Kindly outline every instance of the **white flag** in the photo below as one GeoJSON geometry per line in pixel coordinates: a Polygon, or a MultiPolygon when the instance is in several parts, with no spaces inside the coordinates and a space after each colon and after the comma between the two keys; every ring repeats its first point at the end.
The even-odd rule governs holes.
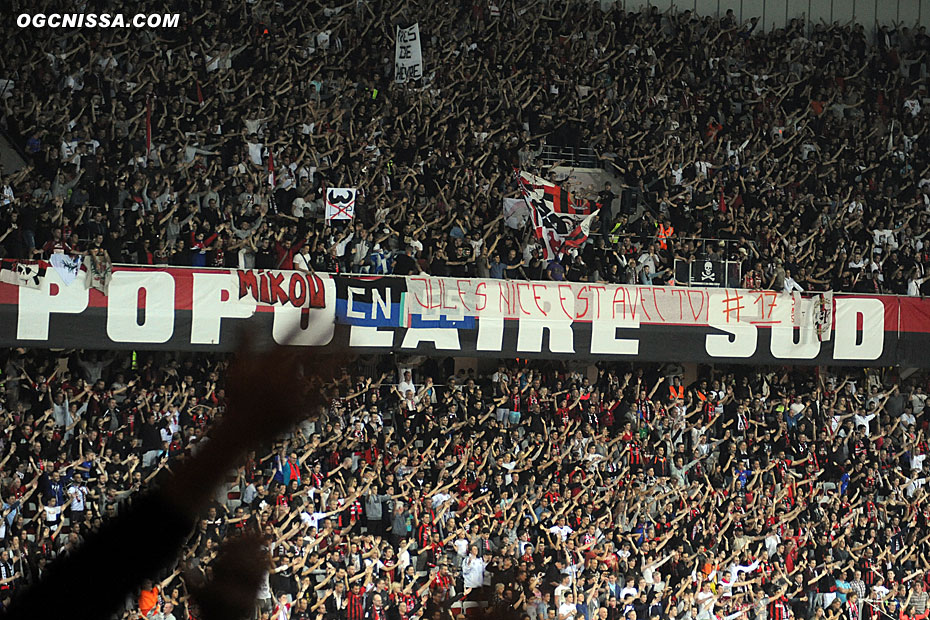
{"type": "Polygon", "coordinates": [[[529,217],[529,210],[525,200],[521,198],[504,198],[502,211],[505,225],[511,229],[522,230],[525,226],[529,217]]]}
{"type": "Polygon", "coordinates": [[[827,341],[831,340],[833,325],[833,317],[834,307],[833,292],[829,291],[815,296],[815,303],[814,322],[818,337],[821,342],[827,341]]]}
{"type": "Polygon", "coordinates": [[[0,282],[36,289],[40,288],[46,273],[46,268],[35,262],[26,262],[8,261],[4,260],[0,265],[0,282]]]}
{"type": "Polygon", "coordinates": [[[398,26],[396,30],[395,49],[395,82],[404,83],[410,80],[416,80],[423,77],[423,64],[418,23],[403,29],[398,26]]]}
{"type": "Polygon", "coordinates": [[[82,260],[76,256],[72,256],[62,253],[52,254],[49,261],[59,275],[66,286],[69,286],[79,275],[82,260]]]}

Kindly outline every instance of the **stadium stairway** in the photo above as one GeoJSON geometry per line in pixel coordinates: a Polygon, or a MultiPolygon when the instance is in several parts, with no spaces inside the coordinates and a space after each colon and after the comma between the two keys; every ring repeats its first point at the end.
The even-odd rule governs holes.
{"type": "MultiPolygon", "coordinates": [[[[605,170],[597,168],[589,168],[558,166],[552,169],[558,181],[567,180],[565,185],[572,194],[593,197],[603,189],[606,182],[610,182],[614,194],[618,196],[614,201],[612,216],[616,214],[621,205],[619,197],[623,187],[622,180],[605,170]]],[[[641,201],[636,210],[629,219],[632,222],[637,220],[646,209],[641,201]]],[[[594,235],[599,234],[595,231],[594,235]]]]}
{"type": "Polygon", "coordinates": [[[596,193],[602,190],[605,182],[610,182],[615,193],[620,185],[620,181],[605,170],[596,168],[580,168],[559,166],[552,169],[558,180],[568,179],[566,185],[573,194],[596,193]]]}
{"type": "Polygon", "coordinates": [[[12,174],[18,171],[22,168],[26,166],[26,162],[20,154],[4,134],[0,131],[0,168],[4,175],[12,174]]]}

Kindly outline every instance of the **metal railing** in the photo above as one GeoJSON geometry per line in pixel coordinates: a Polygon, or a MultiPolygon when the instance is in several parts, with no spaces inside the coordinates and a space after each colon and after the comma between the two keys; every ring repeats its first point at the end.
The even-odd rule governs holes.
{"type": "Polygon", "coordinates": [[[742,244],[738,241],[729,239],[697,238],[693,237],[680,237],[676,235],[671,238],[677,248],[680,248],[690,243],[694,249],[694,255],[696,260],[705,258],[711,255],[717,255],[723,260],[736,260],[738,252],[740,247],[746,247],[747,259],[755,256],[750,248],[747,247],[752,244],[742,244]]]}
{"type": "MultiPolygon", "coordinates": [[[[738,260],[737,255],[740,247],[748,248],[746,258],[755,260],[755,256],[750,247],[751,243],[743,244],[735,240],[687,237],[682,237],[675,235],[667,239],[677,248],[683,248],[688,242],[694,247],[694,259],[699,260],[714,256],[719,260],[738,260]]],[[[616,238],[619,244],[625,238],[640,240],[644,237],[640,234],[612,233],[605,233],[598,231],[592,231],[589,236],[594,237],[602,236],[612,239],[616,238]]],[[[657,231],[655,235],[649,237],[647,243],[661,244],[661,240],[657,231]]]]}
{"type": "Polygon", "coordinates": [[[557,145],[543,144],[540,156],[544,165],[550,167],[558,165],[577,168],[594,168],[601,169],[603,166],[594,149],[587,147],[576,147],[557,145]]]}

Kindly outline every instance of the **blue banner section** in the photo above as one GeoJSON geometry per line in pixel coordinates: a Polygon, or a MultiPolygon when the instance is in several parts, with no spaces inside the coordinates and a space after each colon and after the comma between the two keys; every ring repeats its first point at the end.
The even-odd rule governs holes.
{"type": "Polygon", "coordinates": [[[463,330],[470,330],[477,329],[477,319],[473,316],[450,318],[440,315],[438,318],[433,316],[425,317],[419,314],[410,314],[410,324],[405,327],[414,328],[447,328],[463,330]]]}
{"type": "Polygon", "coordinates": [[[337,324],[377,327],[404,327],[403,307],[401,303],[395,303],[382,305],[377,303],[366,302],[356,298],[351,300],[343,299],[336,299],[336,320],[337,324]]]}
{"type": "Polygon", "coordinates": [[[463,315],[462,310],[443,309],[438,307],[424,312],[424,306],[410,299],[405,280],[401,278],[394,278],[355,279],[337,279],[337,297],[335,301],[336,319],[337,324],[371,327],[397,327],[431,329],[473,330],[477,328],[477,317],[473,315],[463,315]]]}
{"type": "Polygon", "coordinates": [[[336,299],[336,320],[337,324],[373,327],[401,327],[431,329],[439,328],[472,330],[477,328],[477,320],[475,316],[457,317],[450,317],[441,314],[437,316],[432,314],[426,316],[420,313],[405,314],[404,309],[403,297],[400,303],[383,304],[376,302],[365,301],[353,296],[351,302],[347,299],[336,299]]]}
{"type": "Polygon", "coordinates": [[[336,323],[341,324],[374,327],[402,327],[406,321],[404,309],[406,287],[404,278],[381,278],[359,279],[336,279],[337,294],[335,302],[336,323]]]}

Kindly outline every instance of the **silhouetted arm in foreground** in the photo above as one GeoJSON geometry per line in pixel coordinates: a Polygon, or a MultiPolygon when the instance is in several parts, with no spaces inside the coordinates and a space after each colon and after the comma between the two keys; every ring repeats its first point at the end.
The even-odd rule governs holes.
{"type": "Polygon", "coordinates": [[[228,409],[223,419],[214,425],[207,440],[193,457],[183,462],[158,490],[135,498],[122,514],[106,523],[73,554],[52,564],[45,579],[23,591],[15,598],[6,614],[5,618],[67,618],[71,620],[100,620],[111,616],[142,582],[170,564],[193,528],[198,515],[208,504],[216,487],[248,447],[274,437],[311,410],[319,396],[314,384],[321,374],[329,376],[334,365],[332,358],[304,356],[279,348],[266,353],[251,353],[244,347],[227,373],[228,409]]]}

